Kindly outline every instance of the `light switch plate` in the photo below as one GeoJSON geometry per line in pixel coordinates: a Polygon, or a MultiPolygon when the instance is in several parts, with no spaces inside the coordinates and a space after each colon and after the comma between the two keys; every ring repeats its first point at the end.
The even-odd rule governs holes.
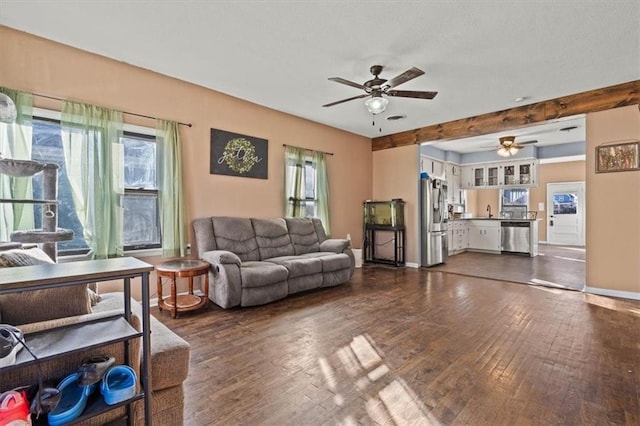
{"type": "Polygon", "coordinates": [[[544,203],[545,202],[539,202],[538,205],[538,211],[543,211],[545,210],[544,203]]]}

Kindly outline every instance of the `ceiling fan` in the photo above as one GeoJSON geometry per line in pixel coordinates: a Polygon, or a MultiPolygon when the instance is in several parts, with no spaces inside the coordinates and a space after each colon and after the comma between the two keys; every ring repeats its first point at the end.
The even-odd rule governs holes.
{"type": "Polygon", "coordinates": [[[365,105],[371,114],[379,114],[384,112],[389,101],[386,96],[425,99],[433,99],[438,92],[425,91],[390,90],[393,88],[424,74],[424,71],[414,67],[395,77],[389,80],[378,77],[384,67],[380,65],[374,65],[369,69],[374,78],[367,81],[362,84],[357,83],[338,77],[331,77],[329,80],[364,90],[366,93],[338,101],[323,105],[323,107],[328,107],[356,99],[367,98],[365,105]]]}
{"type": "Polygon", "coordinates": [[[499,145],[497,150],[497,154],[504,157],[508,157],[514,155],[524,146],[534,144],[538,142],[537,140],[533,140],[521,142],[515,142],[515,136],[504,136],[499,138],[499,145]]]}

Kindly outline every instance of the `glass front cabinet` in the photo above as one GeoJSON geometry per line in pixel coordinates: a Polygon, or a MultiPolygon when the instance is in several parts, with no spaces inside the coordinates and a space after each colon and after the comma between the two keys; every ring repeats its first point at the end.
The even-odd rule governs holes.
{"type": "Polygon", "coordinates": [[[519,162],[503,166],[503,177],[501,185],[506,186],[536,186],[536,177],[535,173],[536,169],[536,160],[529,160],[531,161],[519,162]]]}

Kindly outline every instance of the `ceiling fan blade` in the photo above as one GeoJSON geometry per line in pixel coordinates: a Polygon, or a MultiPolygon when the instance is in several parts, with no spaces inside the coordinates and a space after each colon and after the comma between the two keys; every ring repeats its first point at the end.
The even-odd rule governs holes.
{"type": "Polygon", "coordinates": [[[385,93],[390,96],[401,97],[411,98],[428,99],[433,99],[439,92],[423,91],[416,91],[394,90],[389,90],[385,93]]]}
{"type": "Polygon", "coordinates": [[[360,95],[352,97],[338,101],[323,105],[323,107],[328,107],[332,106],[349,101],[366,97],[371,95],[365,94],[361,94],[363,95],[360,95]]]}
{"type": "Polygon", "coordinates": [[[531,141],[517,142],[516,143],[517,145],[522,146],[533,144],[535,144],[539,142],[536,140],[529,140],[531,141]]]}
{"type": "Polygon", "coordinates": [[[328,80],[343,84],[357,88],[364,90],[366,90],[365,86],[361,84],[357,83],[338,77],[330,77],[332,78],[328,78],[328,80]]]}
{"type": "Polygon", "coordinates": [[[384,85],[392,88],[404,83],[415,78],[424,74],[425,72],[415,67],[412,68],[397,76],[389,80],[384,85]]]}

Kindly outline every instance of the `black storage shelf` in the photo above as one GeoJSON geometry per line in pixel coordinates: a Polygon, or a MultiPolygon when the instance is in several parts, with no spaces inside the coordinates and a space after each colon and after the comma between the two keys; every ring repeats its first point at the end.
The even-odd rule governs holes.
{"type": "MultiPolygon", "coordinates": [[[[0,294],[6,294],[69,286],[102,281],[123,280],[123,312],[108,316],[75,324],[66,325],[25,335],[25,342],[41,361],[59,358],[71,353],[90,350],[122,341],[125,364],[130,364],[129,353],[129,340],[138,338],[142,339],[142,360],[139,379],[143,389],[132,398],[114,405],[106,405],[98,389],[94,392],[81,416],[73,420],[70,424],[80,424],[94,417],[122,406],[126,406],[126,419],[128,424],[132,424],[133,420],[132,402],[143,399],[145,424],[152,425],[151,405],[149,281],[149,273],[153,270],[153,266],[132,257],[73,262],[62,264],[51,264],[6,268],[0,276],[0,294]],[[138,332],[130,323],[131,317],[131,278],[141,278],[142,332],[138,332]]],[[[26,350],[22,350],[17,355],[15,364],[0,368],[0,378],[4,371],[23,368],[36,362],[26,350]]],[[[47,424],[47,416],[34,420],[34,424],[47,424]]]]}
{"type": "MultiPolygon", "coordinates": [[[[80,416],[67,424],[69,425],[80,424],[93,417],[95,417],[119,407],[125,406],[137,400],[143,399],[145,396],[144,392],[140,392],[131,398],[113,405],[107,405],[104,401],[100,392],[97,388],[92,395],[88,399],[86,408],[80,416]]],[[[44,426],[48,424],[46,413],[36,420],[34,415],[32,417],[32,424],[35,426],[44,426]]]]}
{"type": "MultiPolygon", "coordinates": [[[[136,330],[121,316],[109,317],[78,324],[69,325],[54,329],[41,331],[25,335],[24,340],[41,362],[58,357],[62,355],[92,349],[109,344],[126,341],[138,337],[142,337],[142,333],[136,330]]],[[[22,350],[17,355],[15,364],[2,368],[8,370],[29,365],[36,362],[28,351],[22,350]]]]}

